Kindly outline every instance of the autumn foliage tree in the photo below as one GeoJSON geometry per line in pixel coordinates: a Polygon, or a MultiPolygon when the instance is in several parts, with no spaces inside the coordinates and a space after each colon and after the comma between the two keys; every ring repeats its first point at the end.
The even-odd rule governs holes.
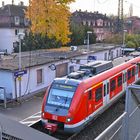
{"type": "Polygon", "coordinates": [[[35,0],[30,0],[29,2],[29,6],[26,14],[27,16],[31,21],[31,31],[36,34],[37,33],[41,34],[45,36],[47,35],[50,38],[56,38],[57,41],[61,41],[63,45],[64,44],[68,43],[70,41],[68,37],[71,34],[69,30],[69,20],[70,14],[68,4],[70,4],[70,3],[75,1],[73,0],[35,0]]]}

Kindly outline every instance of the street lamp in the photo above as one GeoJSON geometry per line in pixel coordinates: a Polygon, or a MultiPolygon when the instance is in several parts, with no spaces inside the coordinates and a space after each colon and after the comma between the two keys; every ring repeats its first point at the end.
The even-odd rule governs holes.
{"type": "MultiPolygon", "coordinates": [[[[19,45],[19,61],[18,70],[21,71],[22,70],[21,59],[21,42],[25,35],[24,33],[18,33],[19,45]]],[[[21,93],[21,76],[18,77],[19,83],[19,99],[20,101],[21,93]]]]}
{"type": "Polygon", "coordinates": [[[128,30],[123,30],[123,42],[122,46],[123,50],[122,49],[122,54],[124,54],[125,41],[125,34],[127,31],[128,30]]]}
{"type": "Polygon", "coordinates": [[[87,31],[87,52],[89,52],[89,34],[92,34],[92,31],[87,31]]]}
{"type": "Polygon", "coordinates": [[[18,33],[19,45],[19,64],[18,68],[20,71],[22,67],[21,64],[21,42],[25,35],[24,33],[18,33]]]}

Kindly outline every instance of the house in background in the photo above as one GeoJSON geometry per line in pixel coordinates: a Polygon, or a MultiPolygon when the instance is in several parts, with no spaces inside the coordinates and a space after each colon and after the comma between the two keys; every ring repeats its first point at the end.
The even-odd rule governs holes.
{"type": "Polygon", "coordinates": [[[19,41],[18,37],[18,33],[25,33],[29,26],[29,21],[26,17],[25,19],[25,11],[27,7],[26,6],[25,7],[23,2],[20,2],[19,5],[14,5],[14,3],[6,5],[5,6],[3,1],[2,3],[2,7],[0,9],[0,51],[6,50],[8,54],[13,52],[14,45],[16,45],[16,42],[19,41]]]}
{"type": "Polygon", "coordinates": [[[98,12],[90,12],[84,11],[78,10],[80,11],[76,11],[72,13],[72,19],[71,17],[72,22],[77,24],[89,26],[89,27],[93,28],[94,32],[96,35],[97,36],[96,41],[102,41],[106,38],[110,36],[111,36],[111,35],[113,31],[114,21],[110,18],[106,16],[106,14],[104,15],[98,12]]]}
{"type": "Polygon", "coordinates": [[[132,16],[127,18],[126,18],[124,22],[125,26],[125,28],[129,34],[140,34],[140,18],[136,16],[132,16]]]}

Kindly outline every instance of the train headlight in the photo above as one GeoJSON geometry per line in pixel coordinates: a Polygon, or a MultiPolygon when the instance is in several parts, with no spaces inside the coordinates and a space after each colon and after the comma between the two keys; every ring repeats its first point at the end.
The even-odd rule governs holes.
{"type": "Polygon", "coordinates": [[[65,120],[68,122],[72,121],[72,119],[74,119],[70,117],[65,120]]]}
{"type": "Polygon", "coordinates": [[[46,116],[45,115],[44,111],[43,113],[42,111],[42,117],[46,116]]]}

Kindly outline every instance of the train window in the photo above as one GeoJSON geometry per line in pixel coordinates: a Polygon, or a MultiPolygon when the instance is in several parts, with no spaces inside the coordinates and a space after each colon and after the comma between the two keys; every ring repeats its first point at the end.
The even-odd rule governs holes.
{"type": "Polygon", "coordinates": [[[135,76],[135,68],[132,68],[132,77],[135,76]]]}
{"type": "Polygon", "coordinates": [[[123,74],[123,84],[125,81],[125,74],[123,74]]]}
{"type": "Polygon", "coordinates": [[[91,89],[88,93],[88,98],[89,100],[92,99],[92,93],[91,89]]]}
{"type": "Polygon", "coordinates": [[[139,64],[138,67],[139,70],[138,70],[140,73],[140,66],[139,64]]]}
{"type": "Polygon", "coordinates": [[[116,86],[116,82],[115,79],[111,81],[110,86],[110,91],[114,91],[116,87],[114,86],[116,86]]]}
{"type": "Polygon", "coordinates": [[[95,101],[98,102],[102,97],[102,87],[101,87],[97,89],[96,88],[95,95],[95,101]]]}
{"type": "Polygon", "coordinates": [[[127,78],[127,72],[125,72],[125,82],[127,78]]]}
{"type": "Polygon", "coordinates": [[[109,94],[109,83],[107,83],[107,94],[109,94]]]}
{"type": "Polygon", "coordinates": [[[131,79],[131,70],[128,70],[127,75],[128,79],[127,77],[128,80],[131,79]]]}
{"type": "Polygon", "coordinates": [[[122,76],[121,74],[118,78],[118,86],[119,88],[122,84],[122,76]]]}
{"type": "Polygon", "coordinates": [[[106,85],[104,85],[104,97],[106,94],[106,85]]]}
{"type": "Polygon", "coordinates": [[[138,66],[136,66],[136,74],[138,74],[138,66]]]}

